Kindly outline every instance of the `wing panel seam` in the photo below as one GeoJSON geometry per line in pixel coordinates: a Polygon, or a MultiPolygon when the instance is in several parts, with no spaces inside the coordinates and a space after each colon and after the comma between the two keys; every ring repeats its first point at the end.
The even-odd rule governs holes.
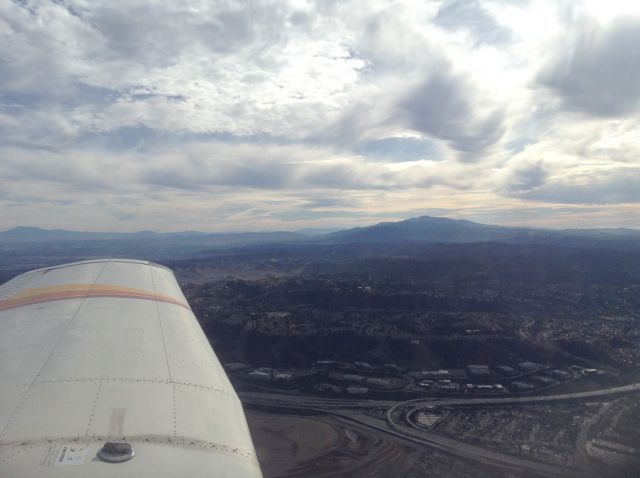
{"type": "Polygon", "coordinates": [[[93,421],[95,414],[98,401],[102,391],[103,385],[103,380],[99,380],[98,388],[93,401],[90,412],[86,429],[85,436],[89,436],[89,434],[93,421]]]}
{"type": "MultiPolygon", "coordinates": [[[[164,331],[162,323],[162,318],[161,316],[158,301],[155,302],[156,308],[156,313],[158,318],[159,328],[162,339],[167,369],[169,380],[172,381],[171,369],[168,356],[164,331]]],[[[149,268],[149,272],[155,296],[158,297],[155,281],[153,274],[153,269],[149,268]]]]}
{"type": "MultiPolygon", "coordinates": [[[[52,379],[38,380],[32,383],[35,385],[41,385],[63,383],[96,383],[101,381],[105,383],[113,382],[116,383],[129,383],[174,385],[179,386],[198,389],[217,393],[237,398],[236,394],[223,389],[200,384],[191,382],[179,382],[163,379],[146,379],[131,377],[118,377],[114,378],[104,377],[71,377],[69,378],[52,379]]],[[[15,387],[24,386],[28,386],[32,384],[19,384],[15,387]]]]}
{"type": "MultiPolygon", "coordinates": [[[[175,437],[167,435],[126,435],[127,442],[134,443],[159,444],[168,445],[177,447],[201,449],[208,449],[233,455],[239,458],[246,459],[257,463],[255,455],[252,451],[242,449],[228,445],[194,438],[181,436],[175,437]]],[[[13,452],[15,454],[21,453],[25,449],[48,445],[52,443],[92,443],[109,441],[112,437],[108,435],[90,435],[85,437],[43,437],[35,439],[1,443],[0,450],[15,448],[20,451],[13,452]]]]}

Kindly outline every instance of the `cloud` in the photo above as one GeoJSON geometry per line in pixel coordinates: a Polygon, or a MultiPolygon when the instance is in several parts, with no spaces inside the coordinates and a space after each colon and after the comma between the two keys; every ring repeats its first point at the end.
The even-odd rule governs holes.
{"type": "Polygon", "coordinates": [[[467,81],[451,73],[446,65],[441,65],[439,69],[430,73],[426,79],[409,93],[401,102],[399,106],[401,121],[405,121],[410,128],[430,136],[444,140],[456,150],[463,153],[463,158],[469,160],[477,160],[494,144],[501,138],[504,132],[504,113],[498,109],[484,113],[474,111],[472,85],[467,81]]]}
{"type": "Polygon", "coordinates": [[[77,127],[70,121],[62,115],[52,115],[42,112],[26,112],[19,108],[9,111],[0,107],[0,143],[4,146],[15,146],[33,149],[46,149],[53,150],[73,144],[78,135],[77,127]]]}
{"type": "MultiPolygon", "coordinates": [[[[421,6],[399,3],[376,10],[362,20],[363,27],[353,44],[358,56],[366,61],[366,67],[361,72],[351,106],[345,109],[335,122],[314,137],[318,139],[354,145],[360,152],[377,142],[380,146],[379,156],[386,154],[388,159],[404,160],[400,155],[389,153],[389,144],[421,143],[430,149],[430,158],[445,156],[445,150],[452,150],[454,155],[466,161],[482,159],[488,151],[503,135],[505,115],[503,104],[487,101],[487,94],[474,79],[473,73],[455,64],[455,59],[443,51],[436,30],[423,27],[432,19],[428,10],[421,6]]],[[[415,151],[407,151],[408,160],[414,160],[415,151]]]]}
{"type": "Polygon", "coordinates": [[[414,161],[424,159],[442,159],[442,154],[441,149],[436,142],[423,139],[399,137],[388,138],[365,141],[355,145],[354,149],[357,153],[365,155],[374,159],[378,159],[382,161],[414,161]]]}
{"type": "Polygon", "coordinates": [[[528,194],[530,195],[533,191],[543,186],[548,176],[548,172],[544,168],[541,161],[538,161],[533,164],[526,165],[513,169],[508,178],[504,186],[504,190],[509,194],[519,195],[528,194]]]}
{"type": "Polygon", "coordinates": [[[346,97],[339,97],[341,91],[356,81],[365,62],[353,56],[340,40],[329,41],[300,29],[300,23],[289,22],[291,15],[301,13],[284,2],[259,1],[250,3],[236,2],[213,3],[194,0],[177,4],[145,1],[73,2],[67,6],[57,3],[36,2],[30,7],[17,3],[3,4],[0,16],[4,28],[0,29],[0,74],[4,80],[2,96],[13,95],[2,103],[20,105],[56,116],[63,116],[82,133],[140,127],[169,131],[188,131],[196,133],[265,134],[301,137],[317,129],[316,125],[336,116],[346,97]]]}
{"type": "Polygon", "coordinates": [[[22,99],[19,103],[31,104],[36,103],[51,104],[58,99],[72,94],[69,90],[73,85],[73,78],[68,72],[78,71],[79,59],[87,53],[83,45],[90,44],[95,37],[91,27],[59,5],[46,2],[29,4],[18,2],[3,2],[0,6],[0,66],[0,75],[3,79],[2,94],[22,95],[22,99]]]}
{"type": "MultiPolygon", "coordinates": [[[[452,148],[465,152],[480,152],[495,139],[500,119],[495,111],[486,118],[472,119],[469,126],[463,125],[463,115],[471,114],[474,101],[471,85],[448,72],[447,60],[432,47],[428,32],[414,18],[427,12],[408,3],[367,12],[349,4],[313,11],[296,9],[284,2],[268,2],[212,4],[193,0],[178,5],[137,1],[58,4],[37,4],[31,9],[13,4],[5,13],[9,24],[6,44],[12,48],[11,60],[3,64],[5,76],[17,79],[34,78],[33,69],[47,75],[52,91],[38,98],[22,98],[27,106],[36,106],[58,123],[66,122],[73,134],[82,135],[145,127],[154,130],[241,135],[262,134],[313,141],[354,139],[387,135],[402,126],[397,107],[408,110],[407,127],[446,141],[452,148]],[[404,101],[403,89],[397,86],[408,78],[423,80],[425,71],[440,70],[419,85],[415,94],[422,103],[419,111],[411,107],[414,97],[404,101]],[[425,96],[443,94],[437,106],[442,111],[426,111],[425,96]],[[335,37],[318,34],[310,25],[335,29],[335,37]],[[55,26],[44,28],[34,18],[50,22],[55,26]],[[360,106],[376,112],[367,119],[360,106]],[[351,15],[355,23],[349,24],[339,16],[351,15]],[[437,128],[432,124],[442,114],[437,128]]],[[[35,95],[43,92],[34,85],[16,85],[12,90],[35,95]]]]}
{"type": "MultiPolygon", "coordinates": [[[[462,185],[461,179],[452,173],[456,168],[443,164],[441,168],[427,167],[419,163],[406,163],[406,168],[394,169],[384,163],[370,162],[359,156],[353,155],[337,154],[327,149],[300,145],[272,145],[218,141],[197,143],[172,151],[157,151],[152,162],[140,162],[137,168],[139,177],[144,184],[188,190],[201,190],[214,187],[227,189],[239,187],[244,188],[297,191],[328,190],[387,190],[432,184],[462,185]]],[[[457,175],[462,176],[459,169],[457,175]]]]}
{"type": "Polygon", "coordinates": [[[305,209],[322,209],[338,207],[349,207],[353,208],[357,206],[358,202],[355,198],[333,197],[334,196],[326,197],[321,196],[313,198],[309,198],[304,204],[305,209]]]}
{"type": "Polygon", "coordinates": [[[521,198],[554,203],[577,204],[591,204],[600,205],[634,203],[640,202],[640,168],[633,166],[613,168],[562,178],[550,179],[543,185],[534,172],[532,178],[534,187],[510,191],[521,198]]]}
{"type": "Polygon", "coordinates": [[[133,59],[141,64],[155,67],[173,63],[189,49],[196,48],[201,53],[225,54],[247,48],[266,48],[279,40],[286,17],[286,9],[281,2],[254,2],[250,5],[227,3],[213,3],[194,1],[175,3],[153,3],[137,1],[112,1],[99,3],[97,7],[80,13],[82,17],[91,23],[104,39],[109,53],[122,59],[133,59]]]}
{"type": "Polygon", "coordinates": [[[508,28],[502,25],[476,0],[450,0],[444,2],[440,7],[434,21],[435,24],[447,29],[454,30],[467,30],[473,37],[476,45],[489,44],[493,44],[497,45],[507,43],[512,39],[512,33],[508,28]]]}
{"type": "Polygon", "coordinates": [[[634,190],[640,131],[638,65],[640,9],[621,16],[621,1],[605,9],[594,2],[571,2],[571,8],[549,1],[389,1],[268,0],[242,1],[67,0],[0,1],[0,223],[9,226],[29,221],[62,227],[72,223],[84,228],[201,229],[213,224],[222,229],[269,228],[346,225],[426,211],[503,218],[505,210],[561,204],[577,205],[640,202],[634,190]]]}
{"type": "Polygon", "coordinates": [[[129,212],[131,213],[115,213],[116,217],[119,222],[131,221],[135,219],[140,215],[137,213],[129,212]]]}
{"type": "Polygon", "coordinates": [[[629,17],[618,19],[606,26],[600,25],[590,18],[581,18],[572,25],[573,31],[564,38],[564,43],[556,48],[557,54],[549,64],[545,66],[538,78],[539,82],[559,96],[566,108],[593,116],[612,117],[622,117],[638,112],[640,104],[640,55],[640,18],[629,17]]]}

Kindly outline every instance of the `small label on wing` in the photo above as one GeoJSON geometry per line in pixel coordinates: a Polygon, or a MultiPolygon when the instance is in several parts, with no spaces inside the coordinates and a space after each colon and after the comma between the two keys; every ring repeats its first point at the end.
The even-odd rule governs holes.
{"type": "Polygon", "coordinates": [[[43,463],[46,466],[59,466],[78,465],[83,463],[86,457],[87,447],[85,444],[54,444],[49,447],[46,458],[43,463]]]}

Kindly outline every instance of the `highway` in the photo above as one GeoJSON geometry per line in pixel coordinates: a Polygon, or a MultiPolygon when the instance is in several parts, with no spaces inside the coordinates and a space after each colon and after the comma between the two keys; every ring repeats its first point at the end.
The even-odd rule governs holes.
{"type": "Polygon", "coordinates": [[[614,405],[617,401],[611,401],[602,406],[596,415],[592,416],[585,422],[576,439],[576,457],[579,464],[584,468],[589,467],[589,461],[586,449],[586,445],[588,437],[590,431],[614,405]]]}
{"type": "MultiPolygon", "coordinates": [[[[282,409],[291,412],[302,411],[320,413],[346,419],[373,430],[420,445],[432,448],[461,457],[474,460],[487,465],[495,466],[505,469],[520,471],[525,470],[535,471],[541,475],[555,478],[578,477],[583,476],[579,471],[525,459],[519,457],[498,452],[433,433],[419,431],[391,420],[384,421],[350,409],[339,409],[332,399],[326,408],[319,403],[313,406],[300,403],[289,396],[288,401],[284,401],[280,396],[272,401],[263,396],[245,400],[245,395],[243,392],[243,404],[250,406],[257,406],[282,409]]],[[[261,393],[258,395],[270,395],[261,393]]],[[[359,408],[353,406],[349,408],[359,408]]]]}
{"type": "Polygon", "coordinates": [[[295,408],[316,408],[324,410],[336,408],[341,409],[397,408],[409,406],[416,408],[423,406],[474,406],[522,404],[561,401],[594,399],[626,394],[640,391],[640,382],[626,385],[590,391],[565,394],[513,397],[490,397],[468,398],[425,398],[402,401],[359,399],[339,399],[277,393],[257,392],[238,392],[239,397],[245,404],[272,406],[279,405],[295,408]]]}
{"type": "Polygon", "coordinates": [[[581,400],[596,398],[601,398],[640,391],[640,382],[626,385],[584,392],[579,392],[564,394],[515,397],[493,397],[450,399],[417,399],[396,403],[396,407],[411,405],[415,405],[414,408],[419,408],[419,404],[424,403],[425,407],[434,405],[443,406],[497,405],[523,404],[558,401],[581,400]]]}
{"type": "Polygon", "coordinates": [[[640,391],[640,382],[627,385],[585,392],[551,395],[519,397],[488,397],[460,399],[417,399],[399,402],[384,400],[338,399],[258,392],[242,392],[238,394],[244,405],[283,409],[293,412],[310,412],[331,415],[352,421],[376,431],[468,459],[489,465],[512,470],[528,470],[543,476],[554,477],[583,477],[586,473],[579,469],[544,463],[500,452],[450,438],[421,428],[419,429],[404,421],[404,409],[416,410],[424,407],[443,406],[493,406],[607,398],[640,391]],[[386,421],[357,411],[370,409],[382,409],[386,411],[386,421]]]}
{"type": "Polygon", "coordinates": [[[286,407],[295,408],[306,408],[326,410],[335,409],[356,409],[389,408],[401,402],[386,400],[339,399],[317,397],[297,395],[270,393],[264,392],[238,392],[238,396],[244,404],[271,406],[281,405],[286,407]]]}

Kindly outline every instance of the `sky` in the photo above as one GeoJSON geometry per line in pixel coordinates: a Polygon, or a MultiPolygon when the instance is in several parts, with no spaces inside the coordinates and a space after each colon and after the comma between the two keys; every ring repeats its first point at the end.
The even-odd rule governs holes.
{"type": "Polygon", "coordinates": [[[640,1],[428,0],[151,1],[131,0],[0,1],[0,229],[24,226],[99,231],[236,231],[350,227],[423,215],[444,216],[494,224],[552,227],[640,227],[640,1]]]}

